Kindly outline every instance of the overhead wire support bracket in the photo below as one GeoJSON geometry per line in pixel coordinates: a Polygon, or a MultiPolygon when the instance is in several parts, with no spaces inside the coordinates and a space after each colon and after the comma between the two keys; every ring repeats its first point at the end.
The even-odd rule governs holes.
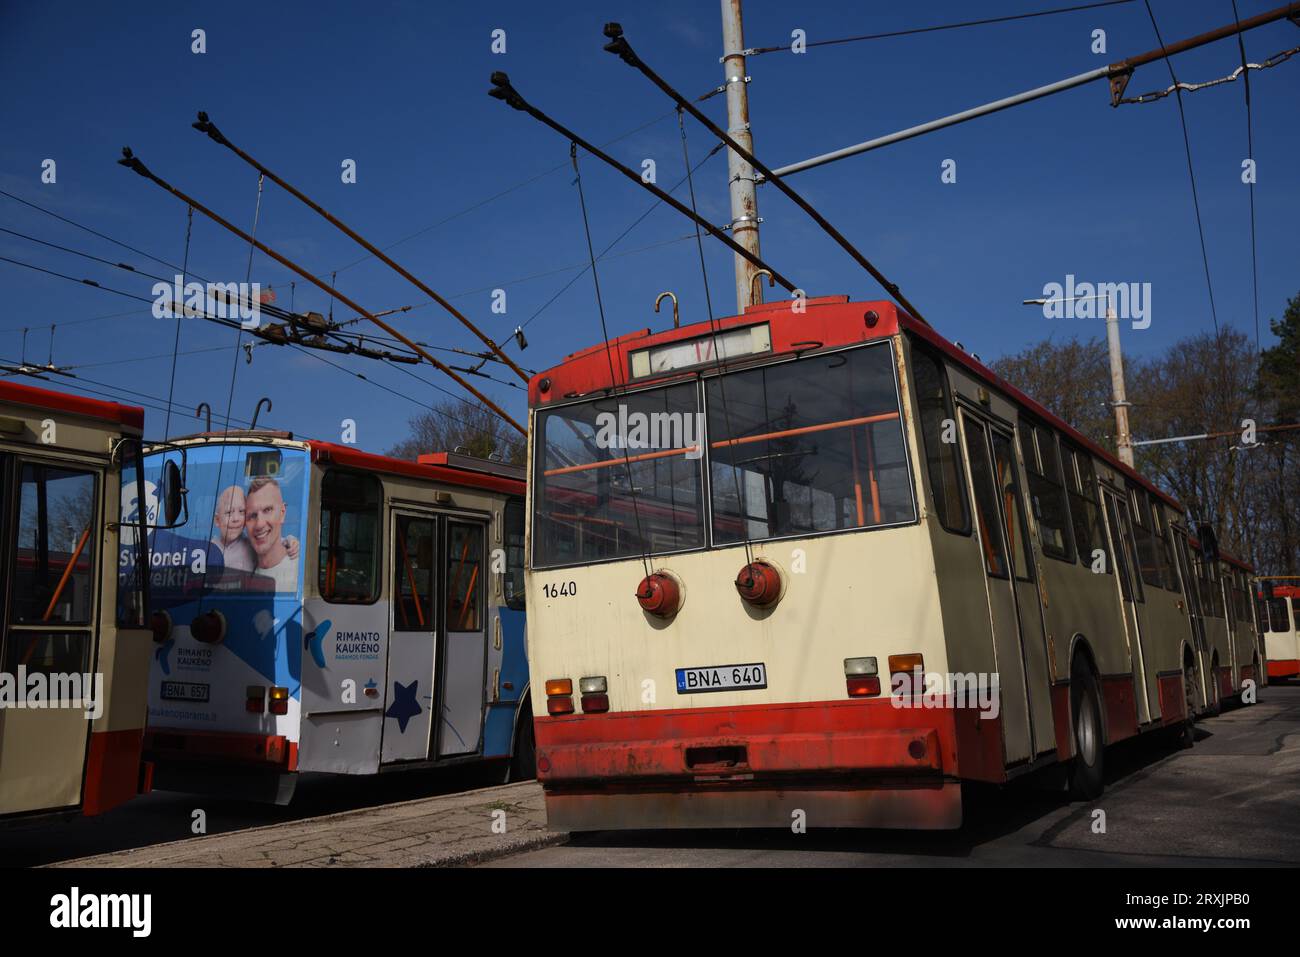
{"type": "Polygon", "coordinates": [[[611,40],[603,48],[640,72],[698,121],[803,210],[839,245],[887,291],[889,295],[913,317],[925,322],[918,309],[903,295],[897,285],[889,280],[854,246],[809,203],[727,132],[716,125],[699,109],[664,80],[637,55],[626,38],[620,24],[611,21],[604,26],[604,35],[611,40]]]}
{"type": "Polygon", "coordinates": [[[645,182],[639,174],[627,167],[526,101],[512,85],[506,73],[498,71],[491,74],[492,88],[489,95],[520,111],[528,114],[552,129],[586,152],[610,166],[704,229],[738,255],[757,267],[771,270],[776,282],[792,294],[796,293],[797,286],[757,256],[726,235],[723,231],[694,212],[655,184],[645,182]]]}
{"type": "Polygon", "coordinates": [[[118,163],[142,176],[176,197],[243,240],[308,281],[327,294],[370,321],[405,345],[449,377],[522,435],[527,436],[527,430],[495,402],[446,365],[394,328],[372,314],[352,300],[275,250],[248,234],[152,172],[128,147],[124,147],[122,157],[118,163]]]}

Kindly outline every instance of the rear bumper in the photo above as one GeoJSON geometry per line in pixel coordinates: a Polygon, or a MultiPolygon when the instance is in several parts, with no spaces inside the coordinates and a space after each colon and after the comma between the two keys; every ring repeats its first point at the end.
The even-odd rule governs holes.
{"type": "Polygon", "coordinates": [[[1267,664],[1267,673],[1269,678],[1285,678],[1294,677],[1300,674],[1300,660],[1269,660],[1267,664]]]}
{"type": "Polygon", "coordinates": [[[144,757],[153,766],[152,785],[153,789],[207,794],[286,805],[292,797],[297,777],[298,745],[284,736],[180,730],[158,728],[145,731],[144,757]]]}
{"type": "Polygon", "coordinates": [[[536,718],[538,778],[545,790],[550,827],[566,829],[622,829],[676,827],[788,827],[801,810],[808,826],[953,828],[961,825],[959,763],[968,767],[966,776],[995,781],[1002,776],[1000,729],[996,721],[979,721],[973,712],[951,708],[895,708],[889,699],[536,718]]]}

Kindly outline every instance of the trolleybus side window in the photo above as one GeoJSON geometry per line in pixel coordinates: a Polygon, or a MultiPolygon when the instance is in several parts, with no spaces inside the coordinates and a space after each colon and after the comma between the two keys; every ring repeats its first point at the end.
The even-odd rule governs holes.
{"type": "Polygon", "coordinates": [[[1069,562],[1074,561],[1069,529],[1070,517],[1055,434],[1039,424],[1022,423],[1020,433],[1032,506],[1037,520],[1043,553],[1050,557],[1069,562]]]}
{"type": "Polygon", "coordinates": [[[1163,550],[1159,541],[1150,499],[1146,490],[1130,484],[1135,542],[1140,575],[1145,584],[1153,587],[1162,588],[1166,587],[1167,571],[1163,564],[1163,550]]]}
{"type": "Polygon", "coordinates": [[[1019,489],[1011,437],[995,428],[992,433],[994,456],[1005,514],[1007,538],[1011,553],[1012,565],[1016,578],[1023,580],[1033,580],[1028,531],[1022,509],[1022,498],[1019,489]]]}
{"type": "Polygon", "coordinates": [[[503,584],[505,602],[508,608],[515,610],[525,610],[525,517],[524,502],[519,499],[512,499],[507,502],[504,512],[504,525],[506,570],[503,584]]]}
{"type": "MultiPolygon", "coordinates": [[[[1098,501],[1098,484],[1091,456],[1062,442],[1062,448],[1065,455],[1065,473],[1071,504],[1070,510],[1079,562],[1091,568],[1094,564],[1094,551],[1106,552],[1106,538],[1102,527],[1100,508],[1098,501]]],[[[1099,567],[1107,574],[1113,574],[1113,560],[1108,556],[1099,567]]]]}
{"type": "Polygon", "coordinates": [[[935,509],[942,525],[948,531],[969,535],[971,530],[962,464],[957,443],[952,436],[945,442],[945,430],[954,428],[955,418],[945,370],[941,360],[931,352],[913,343],[913,384],[920,414],[920,428],[925,450],[928,476],[935,509]]]}
{"type": "Polygon", "coordinates": [[[380,514],[382,503],[382,487],[376,476],[332,468],[323,475],[321,486],[321,519],[319,544],[318,584],[321,597],[332,603],[369,604],[378,598],[380,587],[380,514]]]}
{"type": "Polygon", "coordinates": [[[451,521],[448,525],[448,567],[446,577],[446,626],[448,631],[455,632],[477,631],[480,627],[481,615],[483,534],[480,526],[451,521]]]}
{"type": "Polygon", "coordinates": [[[18,487],[18,510],[7,564],[11,570],[9,625],[3,664],[5,672],[14,673],[21,664],[29,672],[61,673],[86,672],[90,659],[98,561],[96,546],[97,481],[94,473],[35,463],[22,463],[18,487]]]}
{"type": "Polygon", "coordinates": [[[1287,633],[1291,631],[1290,621],[1288,616],[1287,599],[1279,595],[1267,601],[1269,630],[1276,633],[1287,633]]]}
{"type": "Polygon", "coordinates": [[[1163,573],[1163,588],[1173,592],[1180,592],[1180,588],[1174,552],[1173,534],[1160,501],[1152,495],[1150,501],[1153,523],[1153,529],[1159,543],[1163,573]]]}
{"type": "Polygon", "coordinates": [[[398,559],[393,571],[394,630],[428,632],[438,630],[434,620],[434,577],[436,573],[434,558],[436,547],[436,522],[432,518],[408,515],[396,515],[395,528],[398,559]]]}
{"type": "Polygon", "coordinates": [[[735,543],[746,537],[760,539],[915,522],[916,513],[900,418],[892,348],[885,343],[722,375],[706,379],[713,535],[715,544],[735,543]]]}
{"type": "Polygon", "coordinates": [[[977,523],[987,575],[999,578],[1008,578],[1006,551],[1001,530],[1001,521],[985,426],[975,420],[964,416],[977,523]]]}

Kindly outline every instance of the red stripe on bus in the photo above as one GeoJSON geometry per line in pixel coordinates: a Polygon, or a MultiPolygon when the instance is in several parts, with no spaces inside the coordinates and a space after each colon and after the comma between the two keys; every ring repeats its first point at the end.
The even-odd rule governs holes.
{"type": "Polygon", "coordinates": [[[143,430],[144,410],[140,407],[93,399],[16,383],[0,382],[0,401],[29,406],[42,410],[71,413],[118,423],[139,430],[143,430]]]}
{"type": "Polygon", "coordinates": [[[1270,678],[1285,678],[1294,677],[1300,674],[1300,660],[1269,660],[1267,664],[1267,673],[1270,678]]]}
{"type": "Polygon", "coordinates": [[[927,773],[1002,781],[1000,723],[995,719],[983,719],[975,709],[895,707],[888,699],[874,701],[831,701],[663,711],[619,712],[601,715],[546,716],[534,719],[540,781],[545,783],[706,776],[722,773],[849,772],[927,773]],[[743,763],[734,767],[722,767],[703,759],[715,753],[743,763]]]}
{"type": "Polygon", "coordinates": [[[297,746],[283,735],[265,735],[246,733],[151,729],[146,733],[144,751],[151,759],[218,760],[258,764],[273,764],[292,771],[296,766],[297,746]]]}
{"type": "Polygon", "coordinates": [[[91,733],[81,811],[88,816],[98,815],[123,803],[137,794],[140,778],[143,729],[91,733]]]}

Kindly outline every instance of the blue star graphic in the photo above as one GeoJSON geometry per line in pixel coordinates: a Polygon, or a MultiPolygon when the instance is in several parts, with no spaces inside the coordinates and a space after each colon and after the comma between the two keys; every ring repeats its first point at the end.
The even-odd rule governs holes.
{"type": "Polygon", "coordinates": [[[409,720],[422,712],[417,700],[418,684],[418,679],[408,686],[404,686],[399,682],[394,681],[393,700],[385,713],[385,717],[394,718],[398,721],[401,734],[406,731],[409,720]]]}

